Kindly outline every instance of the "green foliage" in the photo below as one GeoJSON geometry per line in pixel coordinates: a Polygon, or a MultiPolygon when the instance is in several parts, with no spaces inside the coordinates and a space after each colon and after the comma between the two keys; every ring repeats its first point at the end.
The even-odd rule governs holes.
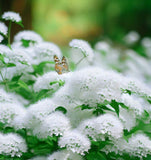
{"type": "Polygon", "coordinates": [[[67,111],[64,107],[60,106],[56,108],[55,111],[60,111],[65,114],[67,113],[67,111]]]}

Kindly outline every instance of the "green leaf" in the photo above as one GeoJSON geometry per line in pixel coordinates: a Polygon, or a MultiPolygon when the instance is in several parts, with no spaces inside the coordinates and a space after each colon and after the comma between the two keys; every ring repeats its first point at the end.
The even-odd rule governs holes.
{"type": "Polygon", "coordinates": [[[0,54],[0,61],[4,64],[5,64],[4,57],[4,55],[0,54]]]}
{"type": "Polygon", "coordinates": [[[45,89],[41,90],[37,95],[36,94],[35,101],[41,100],[40,99],[48,97],[49,93],[51,90],[47,89],[45,89]]]}
{"type": "Polygon", "coordinates": [[[81,104],[83,105],[80,105],[74,108],[81,108],[81,110],[90,109],[91,109],[93,108],[88,106],[90,105],[81,104]]]}
{"type": "Polygon", "coordinates": [[[86,159],[88,160],[107,160],[105,156],[99,152],[92,152],[90,153],[86,156],[86,159]]]}
{"type": "Polygon", "coordinates": [[[23,74],[15,76],[10,80],[13,81],[18,81],[21,77],[23,74]]]}
{"type": "Polygon", "coordinates": [[[47,64],[54,64],[54,62],[50,61],[46,61],[42,62],[40,64],[36,65],[32,65],[34,70],[34,72],[30,74],[36,75],[37,74],[42,75],[44,72],[44,68],[45,68],[47,64]]]}
{"type": "Polygon", "coordinates": [[[58,82],[59,86],[62,86],[66,83],[64,81],[60,80],[58,81],[56,81],[50,82],[50,85],[57,84],[58,82]]]}
{"type": "Polygon", "coordinates": [[[68,113],[67,112],[66,108],[65,108],[61,106],[58,107],[54,110],[56,111],[60,111],[64,114],[68,113]]]}
{"type": "Polygon", "coordinates": [[[8,63],[4,65],[7,67],[15,67],[17,65],[13,63],[8,63]]]}
{"type": "Polygon", "coordinates": [[[21,41],[23,46],[25,47],[29,47],[29,46],[31,42],[30,40],[26,40],[22,39],[21,41]]]}
{"type": "Polygon", "coordinates": [[[120,106],[125,109],[129,109],[129,107],[128,107],[123,103],[119,103],[120,106]]]}
{"type": "Polygon", "coordinates": [[[23,26],[22,21],[18,21],[20,22],[14,22],[19,25],[23,28],[24,28],[24,24],[23,26]]]}
{"type": "Polygon", "coordinates": [[[113,109],[114,107],[114,109],[118,116],[119,116],[119,106],[118,102],[117,102],[114,100],[112,100],[110,104],[113,109]]]}
{"type": "Polygon", "coordinates": [[[30,89],[29,89],[27,84],[21,80],[19,80],[18,83],[19,86],[27,90],[28,91],[30,91],[30,89]]]}

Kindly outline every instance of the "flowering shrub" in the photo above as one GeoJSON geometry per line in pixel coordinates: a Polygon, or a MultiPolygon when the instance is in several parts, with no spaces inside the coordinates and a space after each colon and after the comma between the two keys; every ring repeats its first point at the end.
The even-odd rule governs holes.
{"type": "MultiPolygon", "coordinates": [[[[147,160],[151,159],[151,120],[150,116],[151,112],[151,91],[149,78],[151,78],[149,50],[151,46],[151,39],[147,38],[142,40],[142,45],[148,58],[144,58],[131,49],[119,50],[113,47],[108,42],[98,42],[93,50],[87,41],[75,39],[69,43],[71,48],[68,55],[70,72],[59,74],[54,69],[55,63],[53,59],[54,55],[61,59],[63,55],[58,46],[50,42],[45,42],[38,34],[33,31],[21,31],[15,36],[12,44],[10,44],[10,35],[11,25],[7,28],[3,22],[0,22],[0,38],[1,42],[0,47],[0,139],[0,159],[19,160],[93,160],[137,160],[142,159],[147,160]],[[126,58],[121,59],[121,56],[124,51],[126,58]],[[7,39],[9,43],[5,43],[7,39]]],[[[22,25],[21,17],[17,13],[11,12],[7,12],[2,15],[2,19],[22,25]]],[[[139,37],[135,32],[131,32],[124,39],[128,45],[137,41],[139,37]]]]}

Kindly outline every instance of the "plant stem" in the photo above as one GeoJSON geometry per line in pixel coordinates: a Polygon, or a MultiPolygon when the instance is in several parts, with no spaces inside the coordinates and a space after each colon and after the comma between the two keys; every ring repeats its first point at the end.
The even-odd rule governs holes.
{"type": "Polygon", "coordinates": [[[5,85],[5,88],[8,93],[8,89],[7,84],[0,70],[0,74],[5,85]]]}
{"type": "Polygon", "coordinates": [[[87,56],[85,56],[81,58],[76,64],[77,65],[87,56]]]}
{"type": "Polygon", "coordinates": [[[8,45],[11,49],[10,41],[10,37],[11,27],[11,22],[12,24],[11,20],[9,23],[8,32],[8,45]]]}

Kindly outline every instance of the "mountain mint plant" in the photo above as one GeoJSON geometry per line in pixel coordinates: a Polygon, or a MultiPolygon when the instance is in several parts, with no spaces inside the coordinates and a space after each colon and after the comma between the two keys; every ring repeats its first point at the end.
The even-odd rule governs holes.
{"type": "MultiPolygon", "coordinates": [[[[18,33],[10,44],[10,34],[12,21],[22,26],[21,16],[14,12],[5,12],[2,16],[3,22],[0,22],[0,104],[0,159],[3,160],[128,160],[151,160],[151,154],[151,80],[151,72],[150,68],[151,64],[151,53],[149,50],[151,47],[151,39],[146,37],[142,40],[141,45],[146,56],[142,56],[132,49],[128,48],[124,50],[115,47],[105,41],[98,42],[93,49],[87,41],[75,39],[69,43],[68,54],[64,55],[68,60],[68,65],[71,71],[59,74],[55,71],[55,67],[54,57],[55,55],[61,59],[63,55],[61,51],[57,45],[51,42],[46,42],[38,34],[33,31],[25,30],[18,33]],[[8,30],[4,22],[7,20],[11,21],[8,30]]],[[[128,45],[135,43],[135,39],[136,33],[131,32],[124,39],[128,45]]]]}

